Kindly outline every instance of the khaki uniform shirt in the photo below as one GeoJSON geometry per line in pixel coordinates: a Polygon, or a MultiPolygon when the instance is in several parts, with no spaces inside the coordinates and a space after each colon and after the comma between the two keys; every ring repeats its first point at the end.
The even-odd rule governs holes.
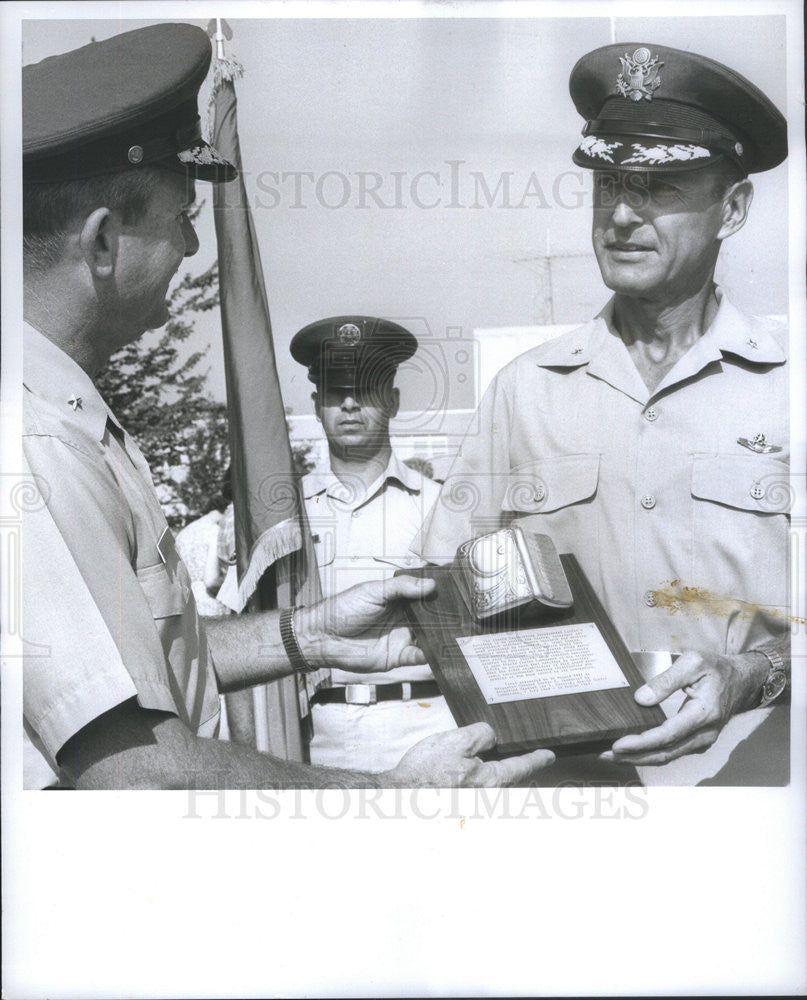
{"type": "MultiPolygon", "coordinates": [[[[302,486],[308,520],[314,541],[323,596],[326,597],[363,581],[388,579],[399,569],[413,569],[424,563],[410,551],[410,546],[439,492],[439,485],[402,463],[393,452],[385,473],[365,491],[360,483],[342,482],[330,471],[315,471],[303,477],[302,486]]],[[[356,674],[336,669],[331,672],[333,683],[392,683],[432,678],[428,666],[394,668],[390,671],[371,674],[356,674]]]]}
{"type": "Polygon", "coordinates": [[[593,322],[524,353],[500,372],[484,397],[430,519],[414,548],[431,561],[447,563],[463,540],[517,521],[551,536],[559,552],[574,553],[630,650],[741,652],[778,638],[788,627],[788,512],[790,508],[786,332],[772,323],[740,314],[719,291],[719,310],[709,329],[676,364],[653,393],[649,392],[611,322],[611,304],[593,322]],[[772,451],[759,454],[738,442],[764,432],[772,451]]]}
{"type": "Polygon", "coordinates": [[[26,325],[24,329],[23,449],[27,469],[39,488],[39,496],[25,513],[23,523],[23,632],[26,642],[23,691],[25,730],[32,743],[54,771],[56,754],[68,739],[99,715],[135,696],[142,707],[174,713],[198,736],[215,736],[219,717],[217,685],[204,633],[198,620],[187,571],[178,556],[143,456],[103,401],[87,374],[44,336],[26,325]]]}

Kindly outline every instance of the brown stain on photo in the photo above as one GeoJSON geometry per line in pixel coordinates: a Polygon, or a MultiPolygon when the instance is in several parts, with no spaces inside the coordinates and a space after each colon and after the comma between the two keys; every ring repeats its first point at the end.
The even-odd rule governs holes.
{"type": "Polygon", "coordinates": [[[782,609],[744,602],[722,595],[711,592],[707,588],[683,585],[680,580],[665,581],[658,589],[653,591],[655,606],[666,610],[671,614],[683,613],[697,615],[709,615],[726,618],[738,613],[742,618],[750,618],[759,613],[775,618],[784,619],[797,624],[807,624],[807,619],[784,615],[782,609]]]}

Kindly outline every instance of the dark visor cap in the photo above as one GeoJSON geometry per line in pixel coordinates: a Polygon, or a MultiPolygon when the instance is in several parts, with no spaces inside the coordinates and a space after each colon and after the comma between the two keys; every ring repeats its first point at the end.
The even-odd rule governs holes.
{"type": "Polygon", "coordinates": [[[416,338],[405,328],[389,320],[359,315],[326,318],[308,325],[299,331],[291,340],[290,351],[295,360],[308,368],[308,378],[321,389],[355,389],[367,392],[386,384],[394,378],[398,365],[415,354],[418,344],[416,338]]]}
{"type": "Polygon", "coordinates": [[[210,66],[212,51],[209,36],[195,25],[168,23],[138,28],[22,68],[24,182],[28,183],[76,180],[149,165],[159,165],[204,181],[223,182],[236,178],[236,168],[203,139],[196,98],[210,66]]]}
{"type": "Polygon", "coordinates": [[[577,165],[599,170],[675,171],[699,168],[725,157],[733,161],[746,173],[765,171],[778,165],[787,157],[787,121],[765,94],[743,76],[718,62],[696,54],[659,45],[633,42],[605,46],[583,56],[572,70],[569,86],[574,106],[587,122],[573,160],[577,165]]]}

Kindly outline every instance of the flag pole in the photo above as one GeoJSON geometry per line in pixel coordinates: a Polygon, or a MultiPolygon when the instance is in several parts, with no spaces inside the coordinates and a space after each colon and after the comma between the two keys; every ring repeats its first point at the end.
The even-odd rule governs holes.
{"type": "MultiPolygon", "coordinates": [[[[237,181],[214,186],[214,217],[219,253],[219,280],[229,427],[237,566],[218,598],[239,613],[247,607],[260,610],[315,602],[321,595],[318,570],[288,436],[260,252],[248,200],[238,134],[235,80],[245,73],[238,60],[225,54],[224,42],[233,36],[226,21],[218,18],[207,27],[211,37],[215,34],[214,88],[211,95],[212,145],[240,170],[237,181]]],[[[307,749],[300,718],[308,719],[308,696],[317,684],[327,680],[327,671],[315,676],[282,679],[257,689],[253,703],[259,748],[290,759],[307,760],[307,749]]]]}

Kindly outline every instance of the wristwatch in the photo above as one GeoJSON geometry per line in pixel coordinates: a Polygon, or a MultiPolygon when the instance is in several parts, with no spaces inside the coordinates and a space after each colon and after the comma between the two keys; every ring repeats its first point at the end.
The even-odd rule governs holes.
{"type": "Polygon", "coordinates": [[[306,673],[315,670],[306,660],[299,646],[294,626],[294,618],[295,606],[281,610],[279,622],[279,629],[282,642],[287,656],[295,673],[301,672],[306,673]]]}
{"type": "Polygon", "coordinates": [[[766,707],[782,694],[787,685],[787,672],[785,664],[779,652],[773,647],[759,648],[755,651],[763,654],[768,660],[770,664],[770,670],[762,688],[762,696],[758,707],[766,707]]]}

